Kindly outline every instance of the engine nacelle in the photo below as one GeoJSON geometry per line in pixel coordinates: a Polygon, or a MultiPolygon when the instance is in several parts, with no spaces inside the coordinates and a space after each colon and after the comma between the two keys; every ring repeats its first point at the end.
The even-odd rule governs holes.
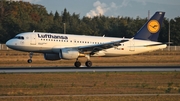
{"type": "Polygon", "coordinates": [[[45,60],[56,60],[65,59],[70,60],[71,59],[75,59],[79,57],[79,53],[77,49],[69,48],[63,48],[65,49],[60,49],[59,54],[53,53],[44,53],[44,56],[45,60]]]}
{"type": "Polygon", "coordinates": [[[45,60],[60,60],[61,58],[60,59],[59,54],[54,54],[48,53],[44,53],[44,56],[45,60]]]}
{"type": "Polygon", "coordinates": [[[105,56],[105,52],[104,51],[100,51],[98,52],[97,52],[91,56],[105,56]]]}
{"type": "Polygon", "coordinates": [[[59,53],[59,56],[60,58],[70,60],[71,59],[75,59],[79,57],[79,51],[76,49],[68,48],[64,48],[66,49],[61,49],[59,53]]]}

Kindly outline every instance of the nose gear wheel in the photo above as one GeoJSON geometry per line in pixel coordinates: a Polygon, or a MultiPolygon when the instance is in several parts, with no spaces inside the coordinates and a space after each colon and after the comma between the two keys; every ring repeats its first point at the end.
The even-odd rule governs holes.
{"type": "Polygon", "coordinates": [[[29,55],[30,59],[27,60],[28,63],[32,63],[33,52],[30,52],[29,55]]]}

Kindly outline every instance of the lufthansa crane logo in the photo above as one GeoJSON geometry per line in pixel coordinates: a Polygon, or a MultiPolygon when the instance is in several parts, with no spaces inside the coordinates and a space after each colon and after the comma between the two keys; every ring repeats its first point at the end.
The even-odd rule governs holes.
{"type": "Polygon", "coordinates": [[[147,29],[148,27],[149,32],[154,33],[158,32],[160,28],[160,25],[158,21],[156,20],[152,20],[148,22],[150,23],[147,24],[147,29]]]}

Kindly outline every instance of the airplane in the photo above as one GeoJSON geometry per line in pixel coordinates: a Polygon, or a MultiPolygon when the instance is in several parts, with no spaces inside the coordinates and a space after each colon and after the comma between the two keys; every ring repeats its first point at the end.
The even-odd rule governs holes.
{"type": "Polygon", "coordinates": [[[51,61],[64,59],[67,60],[75,59],[76,60],[74,64],[75,67],[81,67],[81,62],[77,59],[83,56],[87,58],[87,60],[84,64],[88,67],[92,67],[92,61],[91,63],[90,57],[97,56],[109,56],[113,57],[114,56],[129,55],[136,54],[153,51],[166,48],[168,46],[165,44],[157,41],[162,23],[164,18],[165,12],[157,11],[140,29],[132,38],[117,38],[113,37],[97,36],[95,36],[77,35],[69,34],[47,33],[43,32],[24,32],[17,35],[13,38],[9,40],[6,42],[6,46],[12,49],[20,51],[29,52],[29,57],[30,57],[27,61],[28,63],[32,63],[32,57],[34,52],[37,53],[43,53],[44,55],[44,59],[47,60],[51,60],[51,61]]]}

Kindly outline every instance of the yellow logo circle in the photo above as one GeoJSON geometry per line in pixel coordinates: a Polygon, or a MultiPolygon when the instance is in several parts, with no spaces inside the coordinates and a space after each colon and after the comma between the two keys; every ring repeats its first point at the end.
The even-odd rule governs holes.
{"type": "Polygon", "coordinates": [[[151,22],[150,20],[147,26],[147,27],[149,31],[149,32],[154,33],[158,32],[160,28],[160,25],[158,21],[156,20],[151,20],[151,22]]]}

